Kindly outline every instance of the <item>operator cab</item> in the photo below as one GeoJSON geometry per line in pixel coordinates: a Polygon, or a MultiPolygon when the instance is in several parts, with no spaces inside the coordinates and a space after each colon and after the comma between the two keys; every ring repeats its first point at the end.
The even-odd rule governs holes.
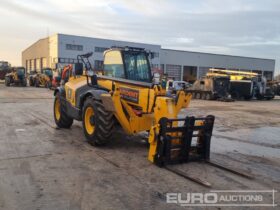
{"type": "Polygon", "coordinates": [[[25,68],[23,67],[17,67],[16,66],[15,71],[20,79],[23,79],[24,78],[26,73],[25,72],[25,68]]]}
{"type": "Polygon", "coordinates": [[[121,79],[125,79],[134,81],[152,83],[152,78],[150,65],[148,57],[149,53],[142,48],[138,48],[124,47],[125,48],[118,47],[114,47],[104,52],[104,73],[103,71],[104,76],[107,76],[121,79]]]}

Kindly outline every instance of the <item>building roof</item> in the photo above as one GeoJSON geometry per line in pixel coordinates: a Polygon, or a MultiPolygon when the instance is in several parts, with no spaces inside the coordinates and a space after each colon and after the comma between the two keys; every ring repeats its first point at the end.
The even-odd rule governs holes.
{"type": "Polygon", "coordinates": [[[150,45],[154,46],[161,47],[161,45],[157,44],[144,43],[140,42],[136,42],[121,40],[108,39],[102,38],[90,37],[86,36],[74,35],[67,34],[57,33],[57,35],[67,36],[78,37],[83,38],[94,39],[106,41],[113,41],[124,42],[136,44],[150,45]]]}
{"type": "Polygon", "coordinates": [[[161,48],[161,50],[175,51],[180,52],[192,53],[203,54],[210,55],[223,56],[227,56],[239,58],[247,58],[251,59],[264,60],[274,61],[275,63],[275,59],[261,58],[252,57],[246,56],[241,56],[233,55],[223,54],[211,53],[201,52],[191,51],[181,50],[173,49],[161,48]]]}
{"type": "Polygon", "coordinates": [[[24,52],[38,43],[49,38],[50,37],[45,37],[47,38],[42,38],[38,40],[34,43],[32,44],[21,52],[24,53],[24,52]]]}

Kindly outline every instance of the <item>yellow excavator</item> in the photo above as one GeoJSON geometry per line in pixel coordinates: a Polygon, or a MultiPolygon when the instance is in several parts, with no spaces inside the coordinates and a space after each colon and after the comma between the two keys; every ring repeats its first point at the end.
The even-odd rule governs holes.
{"type": "Polygon", "coordinates": [[[113,126],[120,125],[126,133],[132,135],[145,131],[149,131],[149,148],[148,159],[152,162],[160,166],[171,163],[184,162],[188,162],[191,155],[204,159],[209,159],[210,147],[210,143],[214,122],[214,116],[209,116],[202,118],[189,117],[181,118],[177,118],[178,114],[183,108],[187,108],[191,99],[191,94],[186,94],[183,90],[178,92],[176,96],[172,97],[166,95],[166,90],[162,87],[158,78],[153,78],[149,61],[150,53],[141,48],[121,47],[114,47],[104,52],[104,69],[101,75],[97,75],[93,70],[88,58],[93,54],[91,53],[77,56],[78,62],[75,66],[74,74],[63,87],[58,87],[54,93],[55,97],[54,104],[54,118],[57,126],[61,128],[70,128],[74,120],[82,121],[84,134],[91,145],[98,146],[108,143],[112,138],[113,126]],[[86,70],[84,75],[83,66],[86,70]]]}

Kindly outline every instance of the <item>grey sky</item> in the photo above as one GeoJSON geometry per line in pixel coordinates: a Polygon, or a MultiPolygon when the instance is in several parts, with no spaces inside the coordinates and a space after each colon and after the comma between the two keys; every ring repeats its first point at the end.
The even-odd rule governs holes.
{"type": "Polygon", "coordinates": [[[21,51],[37,40],[53,33],[63,33],[96,37],[159,44],[165,48],[169,48],[196,51],[276,59],[276,70],[280,71],[280,1],[276,0],[182,0],[143,0],[139,1],[127,0],[44,0],[0,0],[1,5],[0,10],[1,14],[0,23],[1,30],[0,49],[0,60],[9,60],[14,65],[21,65],[21,51]]]}

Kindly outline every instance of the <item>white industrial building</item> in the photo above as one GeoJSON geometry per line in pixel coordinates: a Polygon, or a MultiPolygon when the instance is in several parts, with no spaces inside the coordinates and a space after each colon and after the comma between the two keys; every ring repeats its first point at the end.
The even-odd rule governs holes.
{"type": "Polygon", "coordinates": [[[57,68],[58,66],[77,62],[77,55],[92,52],[94,53],[91,61],[96,69],[98,70],[102,68],[103,60],[103,51],[113,46],[127,46],[144,48],[149,51],[154,52],[155,56],[151,62],[153,68],[161,69],[171,77],[177,80],[193,81],[196,79],[205,75],[209,68],[216,68],[240,70],[251,71],[256,72],[265,76],[269,79],[272,79],[275,67],[275,60],[271,59],[265,59],[226,55],[174,50],[168,49],[162,49],[160,45],[147,44],[113,40],[86,37],[61,34],[56,34],[49,37],[39,40],[26,49],[22,53],[22,65],[26,67],[28,71],[34,70],[38,70],[45,67],[57,68]]]}

